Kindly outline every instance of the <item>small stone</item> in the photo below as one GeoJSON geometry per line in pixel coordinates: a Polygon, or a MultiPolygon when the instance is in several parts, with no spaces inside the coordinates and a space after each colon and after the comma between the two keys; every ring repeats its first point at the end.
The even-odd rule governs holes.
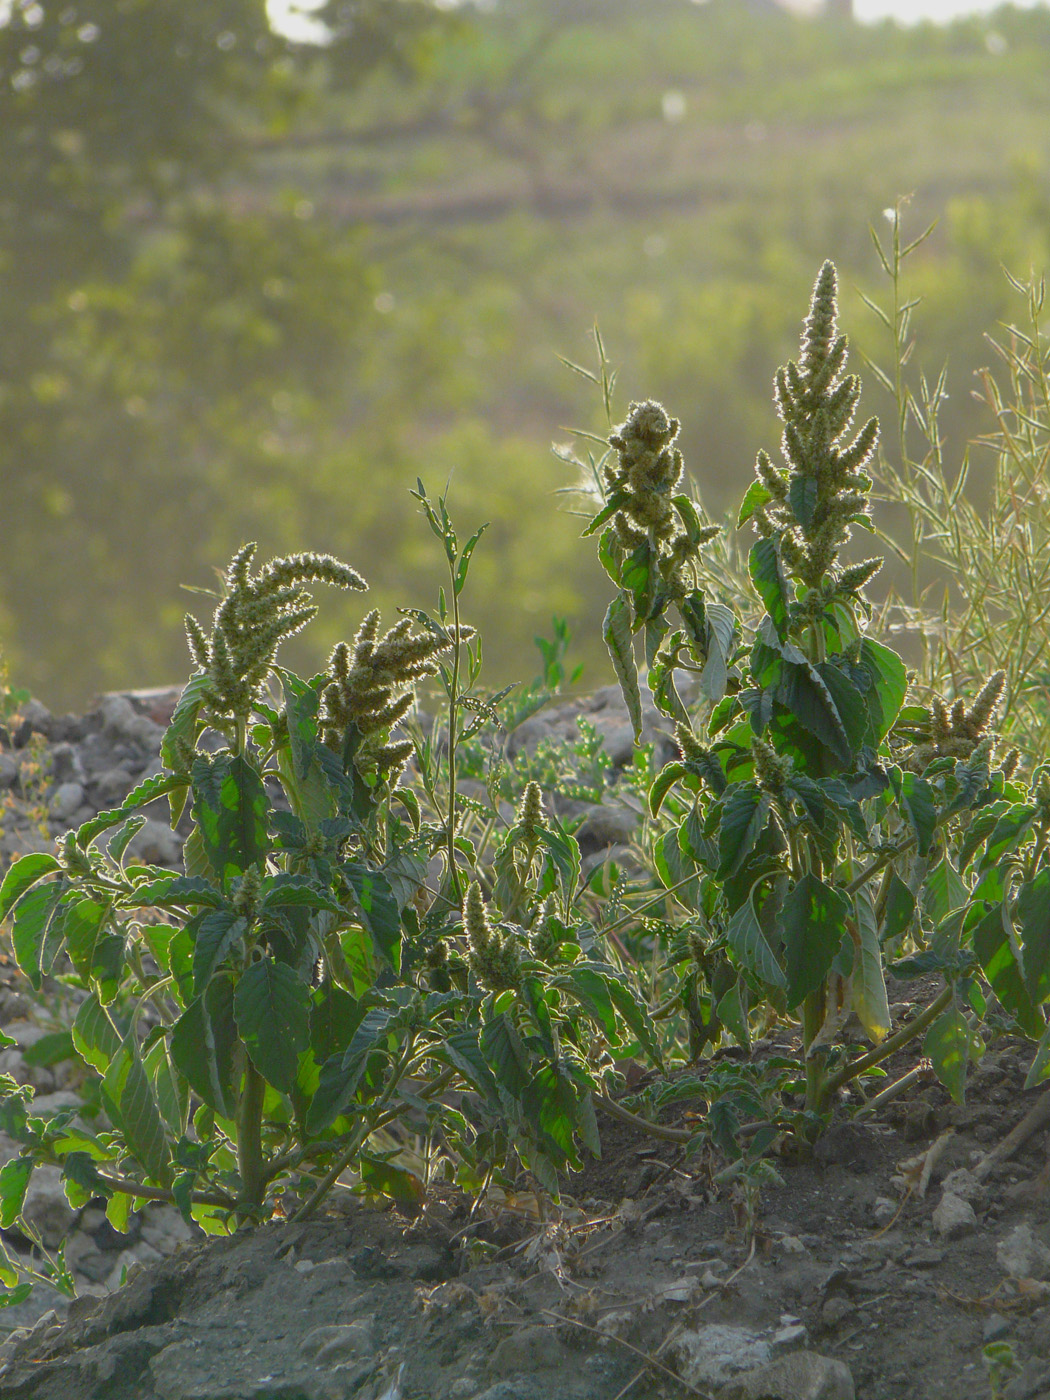
{"type": "Polygon", "coordinates": [[[948,1174],[942,1182],[942,1189],[944,1193],[953,1195],[973,1204],[983,1200],[987,1194],[984,1185],[973,1173],[965,1168],[959,1168],[948,1174]]]}
{"type": "Polygon", "coordinates": [[[81,806],[84,802],[85,795],[83,786],[79,782],[71,781],[60,784],[53,792],[48,808],[49,815],[53,820],[60,821],[68,820],[81,806]]]}
{"type": "Polygon", "coordinates": [[[121,802],[131,790],[135,782],[127,769],[119,766],[107,769],[95,776],[93,783],[96,798],[105,806],[121,802]]]}
{"type": "Polygon", "coordinates": [[[53,744],[50,750],[48,768],[49,774],[55,784],[70,782],[84,783],[85,779],[84,769],[79,754],[72,744],[65,742],[53,744]]]}
{"type": "Polygon", "coordinates": [[[899,1209],[899,1204],[890,1198],[880,1196],[875,1199],[872,1206],[872,1215],[877,1226],[884,1227],[890,1224],[895,1218],[899,1209]]]}
{"type": "Polygon", "coordinates": [[[836,1295],[827,1299],[821,1307],[821,1322],[826,1329],[830,1330],[854,1313],[855,1307],[848,1299],[840,1295],[836,1295]]]}
{"type": "Polygon", "coordinates": [[[671,1353],[679,1375],[690,1385],[700,1389],[727,1381],[737,1373],[751,1371],[767,1365],[772,1357],[769,1342],[758,1334],[744,1327],[719,1324],[713,1324],[694,1331],[685,1331],[674,1342],[671,1353]]]}
{"type": "Polygon", "coordinates": [[[932,1219],[934,1227],[941,1238],[956,1238],[972,1233],[977,1227],[977,1217],[972,1205],[961,1197],[945,1192],[933,1213],[932,1219]]]}
{"type": "Polygon", "coordinates": [[[945,1256],[944,1251],[935,1247],[920,1245],[910,1252],[904,1262],[909,1267],[917,1269],[926,1269],[935,1268],[943,1262],[945,1256]]]}
{"type": "Polygon", "coordinates": [[[985,1345],[1002,1340],[1009,1336],[1012,1330],[1011,1322],[997,1313],[993,1312],[986,1319],[983,1328],[982,1339],[985,1345]]]}
{"type": "Polygon", "coordinates": [[[20,771],[20,765],[13,755],[6,753],[0,753],[0,789],[6,789],[12,787],[18,779],[20,771]]]}
{"type": "Polygon", "coordinates": [[[855,1400],[855,1388],[850,1369],[841,1361],[825,1357],[813,1352],[800,1351],[736,1378],[718,1392],[718,1400],[855,1400]]]}
{"type": "Polygon", "coordinates": [[[564,1361],[564,1349],[555,1328],[538,1325],[526,1327],[505,1337],[496,1348],[490,1359],[490,1367],[495,1373],[505,1375],[559,1366],[564,1361]]]}
{"type": "Polygon", "coordinates": [[[167,823],[149,819],[135,835],[129,845],[129,854],[132,859],[176,869],[181,864],[182,852],[182,841],[170,828],[167,823]]]}
{"type": "Polygon", "coordinates": [[[1050,1278],[1050,1251],[1044,1243],[1036,1238],[1029,1224],[1025,1223],[1015,1227],[996,1247],[996,1257],[1002,1269],[1011,1277],[1044,1280],[1050,1278]]]}
{"type": "Polygon", "coordinates": [[[796,1321],[791,1324],[783,1325],[774,1332],[770,1339],[770,1344],[773,1349],[779,1351],[784,1351],[800,1345],[808,1339],[806,1326],[800,1322],[796,1321]]]}

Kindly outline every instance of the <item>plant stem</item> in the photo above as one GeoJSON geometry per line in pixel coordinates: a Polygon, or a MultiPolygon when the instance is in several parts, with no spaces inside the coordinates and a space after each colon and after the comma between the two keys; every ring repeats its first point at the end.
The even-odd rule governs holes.
{"type": "Polygon", "coordinates": [[[265,1081],[250,1060],[246,1059],[245,1083],[238,1111],[237,1161],[242,1184],[241,1202],[253,1208],[261,1204],[266,1186],[261,1139],[262,1114],[265,1091],[265,1081]]]}
{"type": "MultiPolygon", "coordinates": [[[[176,1203],[174,1194],[170,1189],[152,1187],[124,1178],[118,1178],[99,1172],[99,1178],[110,1190],[142,1199],[170,1203],[176,1203]]],[[[232,1209],[236,1204],[233,1198],[223,1193],[215,1192],[190,1192],[190,1199],[193,1203],[218,1206],[232,1209]]]]}
{"type": "Polygon", "coordinates": [[[461,665],[460,614],[459,597],[456,585],[456,573],[454,565],[450,562],[450,571],[452,579],[452,602],[455,636],[449,702],[447,843],[449,867],[449,876],[452,892],[458,902],[461,896],[456,860],[457,778],[456,766],[459,681],[461,665]]]}
{"type": "Polygon", "coordinates": [[[820,1112],[828,1096],[827,1083],[822,1061],[809,1054],[809,1048],[820,1032],[825,1020],[826,1004],[826,985],[822,984],[805,998],[803,1005],[803,1041],[806,1077],[806,1093],[805,1106],[808,1111],[820,1112]]]}
{"type": "Polygon", "coordinates": [[[952,999],[954,992],[953,986],[949,983],[929,1006],[899,1031],[859,1059],[828,1076],[824,1086],[825,1098],[829,1097],[844,1085],[878,1064],[915,1038],[945,1009],[952,999]]]}

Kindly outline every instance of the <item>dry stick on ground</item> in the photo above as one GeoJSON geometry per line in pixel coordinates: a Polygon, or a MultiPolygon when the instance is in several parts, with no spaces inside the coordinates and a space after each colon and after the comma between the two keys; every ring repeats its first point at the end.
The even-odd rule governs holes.
{"type": "Polygon", "coordinates": [[[984,1181],[996,1167],[1009,1158],[1039,1129],[1050,1124],[1050,1089],[1044,1091],[1027,1115],[1017,1125],[995,1148],[988,1152],[972,1170],[972,1174],[980,1181],[984,1181]]]}
{"type": "Polygon", "coordinates": [[[658,1370],[701,1400],[713,1400],[710,1392],[700,1391],[658,1360],[656,1356],[648,1354],[639,1348],[612,1333],[604,1332],[578,1319],[568,1317],[547,1309],[539,1309],[541,1315],[550,1318],[558,1323],[568,1323],[592,1334],[603,1340],[613,1340],[643,1360],[645,1365],[620,1393],[616,1400],[625,1394],[645,1372],[651,1366],[658,1370]]]}

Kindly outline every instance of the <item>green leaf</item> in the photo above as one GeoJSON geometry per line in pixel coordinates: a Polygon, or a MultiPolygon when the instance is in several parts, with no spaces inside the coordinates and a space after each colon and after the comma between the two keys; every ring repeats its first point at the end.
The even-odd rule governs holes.
{"type": "Polygon", "coordinates": [[[723,699],[728,681],[728,669],[732,656],[737,630],[736,617],[730,608],[721,603],[709,603],[706,608],[706,658],[699,682],[699,688],[702,695],[714,704],[723,699]]]}
{"type": "Polygon", "coordinates": [[[261,907],[268,911],[291,907],[305,907],[317,910],[323,909],[336,914],[344,914],[344,908],[329,891],[307,877],[293,874],[283,873],[265,879],[262,886],[261,907]]]}
{"type": "Polygon", "coordinates": [[[847,730],[830,689],[819,671],[803,657],[801,661],[789,662],[785,659],[780,679],[775,691],[776,699],[796,722],[813,735],[844,765],[852,762],[853,752],[847,730]]]}
{"type": "Polygon", "coordinates": [[[916,897],[894,869],[890,874],[889,879],[890,883],[884,904],[883,921],[880,936],[883,943],[897,939],[911,928],[914,920],[916,908],[916,897]]]}
{"type": "MultiPolygon", "coordinates": [[[[133,839],[146,823],[147,817],[140,813],[127,818],[113,834],[106,847],[107,858],[115,864],[119,864],[133,839]]],[[[169,793],[169,800],[174,796],[169,793]]]]}
{"type": "Polygon", "coordinates": [[[873,684],[865,695],[873,731],[872,746],[877,748],[897,718],[907,692],[907,670],[902,658],[894,651],[868,637],[861,642],[857,664],[868,672],[873,684]]]}
{"type": "Polygon", "coordinates": [[[493,1073],[504,1110],[512,1113],[520,1107],[532,1084],[533,1075],[527,1052],[518,1032],[507,1014],[503,1013],[484,1023],[480,1038],[481,1049],[493,1073]]]}
{"type": "Polygon", "coordinates": [[[1033,1039],[1038,1039],[1043,1035],[1044,1020],[1028,993],[1023,976],[1004,925],[1002,907],[997,905],[979,922],[973,932],[973,946],[979,962],[996,996],[1005,1009],[1014,1016],[1023,1032],[1033,1039]]]}
{"type": "Polygon", "coordinates": [[[785,975],[770,946],[754,908],[755,892],[760,887],[756,883],[749,896],[733,915],[726,930],[727,943],[744,969],[772,986],[783,989],[788,985],[785,975]]]}
{"type": "Polygon", "coordinates": [[[36,886],[25,893],[16,906],[12,934],[13,951],[19,967],[29,980],[35,990],[39,990],[42,983],[42,964],[45,942],[50,926],[56,915],[65,889],[64,881],[59,880],[36,886]]]}
{"type": "Polygon", "coordinates": [[[689,770],[683,762],[672,762],[664,766],[651,785],[648,798],[650,812],[653,817],[658,816],[664,800],[672,787],[679,781],[689,775],[689,770]]]}
{"type": "MultiPolygon", "coordinates": [[[[161,743],[160,756],[164,767],[170,770],[176,770],[180,767],[179,749],[187,746],[193,750],[203,724],[199,717],[209,685],[209,678],[206,672],[197,671],[190,679],[184,688],[175,707],[161,743]]],[[[178,817],[172,805],[172,826],[177,825],[178,817]]]]}
{"type": "Polygon", "coordinates": [[[852,896],[859,939],[851,979],[851,991],[853,1008],[870,1039],[876,1043],[882,1041],[891,1028],[891,1021],[878,928],[871,892],[868,887],[863,887],[852,896]]]}
{"type": "Polygon", "coordinates": [[[133,1028],[122,1042],[103,1078],[103,1087],[111,1117],[121,1130],[130,1151],[150,1179],[164,1186],[170,1186],[170,1152],[163,1122],[147,1075],[141,1059],[133,1028]]]}
{"type": "Polygon", "coordinates": [[[627,490],[621,489],[614,492],[605,504],[591,520],[582,533],[581,538],[586,538],[602,527],[607,521],[627,504],[631,498],[630,494],[627,490]]]}
{"type": "Polygon", "coordinates": [[[755,479],[749,486],[743,498],[738,515],[737,528],[741,528],[752,516],[757,509],[772,500],[772,495],[759,479],[755,479]]]}
{"type": "Polygon", "coordinates": [[[1045,1081],[1050,1075],[1050,1026],[1048,1026],[1039,1043],[1035,1056],[1027,1074],[1023,1088],[1028,1090],[1045,1081]]]}
{"type": "Polygon", "coordinates": [[[1014,850],[1022,838],[1028,834],[1037,810],[1032,804],[1014,804],[999,816],[989,837],[981,859],[981,868],[994,865],[1005,855],[1014,850]]]}
{"type": "Polygon", "coordinates": [[[567,914],[573,902],[580,878],[581,862],[579,847],[574,837],[567,833],[559,822],[548,826],[538,834],[539,845],[548,858],[550,866],[556,874],[562,888],[564,908],[567,914]]]}
{"type": "Polygon", "coordinates": [[[58,860],[52,855],[45,853],[31,853],[15,861],[7,871],[0,889],[0,921],[5,920],[16,903],[32,886],[47,875],[61,869],[58,860]]]}
{"type": "Polygon", "coordinates": [[[959,909],[969,901],[969,889],[946,854],[928,874],[923,889],[923,901],[925,909],[934,924],[939,924],[953,911],[959,909]]]}
{"type": "Polygon", "coordinates": [[[83,1059],[100,1073],[104,1074],[119,1052],[123,1038],[93,991],[81,1005],[75,1018],[71,1032],[74,1045],[83,1059]]]}
{"type": "Polygon", "coordinates": [[[207,913],[198,926],[194,943],[193,968],[193,989],[195,997],[201,995],[222,962],[234,947],[242,942],[248,930],[247,920],[237,915],[232,909],[224,908],[207,913]]]}
{"type": "Polygon", "coordinates": [[[22,1212],[29,1183],[35,1165],[31,1158],[19,1156],[11,1159],[0,1170],[0,1228],[11,1229],[22,1212]]]}
{"type": "Polygon", "coordinates": [[[631,721],[636,742],[640,741],[642,726],[640,691],[632,635],[632,614],[627,592],[621,591],[610,604],[603,623],[603,636],[609,651],[631,721]]]}
{"type": "Polygon", "coordinates": [[[846,919],[852,911],[850,900],[844,893],[826,884],[808,872],[790,891],[784,901],[778,920],[786,948],[788,1007],[797,1006],[810,993],[819,987],[829,972],[846,934],[846,919]]]}
{"type": "Polygon", "coordinates": [[[931,1061],[937,1075],[955,1102],[960,1104],[964,1102],[966,1072],[969,1058],[971,1032],[965,1016],[959,1009],[951,1008],[943,1013],[929,1028],[924,1039],[924,1053],[931,1061]]]}
{"type": "Polygon", "coordinates": [[[22,1051],[21,1057],[25,1064],[32,1066],[47,1067],[73,1059],[77,1052],[70,1031],[64,1030],[46,1034],[22,1051]]]}
{"type": "Polygon", "coordinates": [[[454,596],[460,596],[465,585],[471,556],[484,531],[488,527],[487,523],[478,528],[464,547],[460,555],[456,567],[453,588],[454,596]]]}
{"type": "Polygon", "coordinates": [[[819,485],[816,478],[793,473],[788,484],[788,504],[797,521],[804,528],[808,528],[812,523],[819,498],[819,485]]]}
{"type": "Polygon", "coordinates": [[[1050,997],[1050,868],[1044,867],[1029,881],[1020,886],[1013,915],[1020,939],[1025,986],[1031,1000],[1038,1005],[1050,997]]]}
{"type": "Polygon", "coordinates": [[[606,984],[608,992],[619,1013],[636,1038],[640,1046],[659,1068],[663,1069],[663,1056],[648,1009],[638,1000],[626,978],[609,973],[606,984]]]}
{"type": "Polygon", "coordinates": [[[365,1015],[358,1026],[346,1050],[330,1057],[321,1066],[320,1081],[307,1114],[306,1126],[309,1133],[318,1133],[325,1129],[348,1108],[353,1101],[370,1057],[375,1051],[386,1048],[390,1024],[395,1014],[389,1007],[373,1007],[365,1015]]]}
{"type": "Polygon", "coordinates": [[[226,752],[214,756],[201,754],[194,760],[192,771],[194,818],[201,832],[206,856],[212,871],[224,882],[263,862],[269,849],[268,824],[270,806],[260,774],[245,757],[226,752]]]}
{"type": "Polygon", "coordinates": [[[604,1030],[608,1039],[615,1044],[620,1038],[608,979],[600,969],[586,964],[576,964],[565,973],[554,980],[554,985],[567,991],[584,1007],[604,1030]]]}
{"type": "Polygon", "coordinates": [[[723,797],[722,815],[718,833],[719,863],[716,874],[720,880],[736,874],[753,850],[766,824],[772,799],[754,783],[743,783],[729,787],[723,797]]]}
{"type": "Polygon", "coordinates": [[[418,1210],[426,1194],[424,1185],[420,1178],[405,1168],[363,1152],[357,1162],[362,1183],[369,1191],[386,1196],[397,1202],[418,1210]]]}
{"type": "Polygon", "coordinates": [[[352,888],[361,918],[372,937],[377,950],[387,964],[396,972],[400,972],[401,964],[402,938],[400,912],[395,895],[386,876],[362,863],[346,862],[339,867],[352,888]]]}
{"type": "Polygon", "coordinates": [[[76,832],[76,844],[84,850],[100,833],[120,824],[138,809],[159,798],[186,786],[185,776],[168,773],[157,773],[149,776],[130,793],[119,807],[99,813],[96,817],[83,824],[76,832]]]}
{"type": "Polygon", "coordinates": [[[89,897],[73,897],[64,905],[61,921],[61,930],[67,953],[77,972],[84,976],[91,976],[96,967],[96,961],[104,922],[110,907],[89,897]]]}
{"type": "Polygon", "coordinates": [[[899,768],[890,767],[887,774],[917,838],[917,850],[920,857],[929,854],[937,824],[937,810],[934,790],[927,780],[909,771],[902,772],[899,768]]]}
{"type": "Polygon", "coordinates": [[[224,902],[222,894],[210,880],[201,876],[171,875],[145,881],[135,887],[133,897],[138,906],[163,908],[200,907],[221,908],[224,902]]]}
{"type": "Polygon", "coordinates": [[[228,975],[218,975],[211,980],[204,995],[191,1001],[175,1025],[170,1042],[170,1057],[174,1066],[208,1107],[224,1118],[232,1118],[236,1111],[236,1093],[234,1083],[234,1059],[237,1042],[237,1031],[233,1009],[233,981],[228,975]]]}
{"type": "Polygon", "coordinates": [[[288,965],[265,958],[249,966],[241,976],[234,991],[234,1013],[239,1033],[256,1068],[268,1082],[288,1093],[295,1082],[299,1054],[309,1045],[309,1024],[310,1000],[309,989],[288,965]]]}
{"type": "Polygon", "coordinates": [[[750,550],[748,565],[750,576],[781,639],[786,636],[788,622],[789,586],[783,572],[777,548],[773,539],[758,539],[750,550]]]}

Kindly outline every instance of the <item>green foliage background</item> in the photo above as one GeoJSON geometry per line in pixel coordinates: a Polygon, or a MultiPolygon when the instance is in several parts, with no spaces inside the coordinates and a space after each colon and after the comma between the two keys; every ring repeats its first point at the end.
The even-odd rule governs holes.
{"type": "MultiPolygon", "coordinates": [[[[926,365],[949,359],[951,397],[941,408],[950,454],[989,426],[970,396],[976,369],[993,358],[981,334],[1019,311],[1000,266],[1024,276],[1048,262],[1050,135],[1044,116],[1050,13],[1009,9],[947,28],[869,28],[755,12],[733,0],[652,0],[509,0],[492,10],[435,11],[420,0],[326,5],[335,41],[321,50],[270,33],[262,0],[18,0],[0,8],[0,465],[4,487],[4,547],[0,555],[0,627],[14,676],[55,708],[85,704],[99,688],[169,682],[185,669],[178,584],[211,586],[210,564],[252,537],[266,555],[308,546],[335,551],[365,574],[381,607],[429,600],[438,566],[408,491],[418,477],[452,484],[452,502],[465,528],[493,522],[476,569],[471,618],[486,638],[489,681],[524,679],[533,635],[562,613],[589,642],[587,684],[612,678],[598,651],[605,587],[575,543],[581,525],[551,493],[572,482],[545,445],[576,425],[601,430],[592,389],[557,360],[592,361],[585,330],[597,318],[622,381],[676,406],[687,464],[714,515],[738,501],[759,445],[776,439],[770,372],[789,353],[814,266],[832,254],[840,267],[842,315],[856,349],[885,363],[888,337],[859,297],[883,294],[866,227],[904,195],[916,229],[941,221],[908,268],[926,365]]],[[[309,645],[318,649],[356,631],[361,603],[333,605],[309,645]]],[[[889,410],[869,377],[872,410],[889,410]]]]}

